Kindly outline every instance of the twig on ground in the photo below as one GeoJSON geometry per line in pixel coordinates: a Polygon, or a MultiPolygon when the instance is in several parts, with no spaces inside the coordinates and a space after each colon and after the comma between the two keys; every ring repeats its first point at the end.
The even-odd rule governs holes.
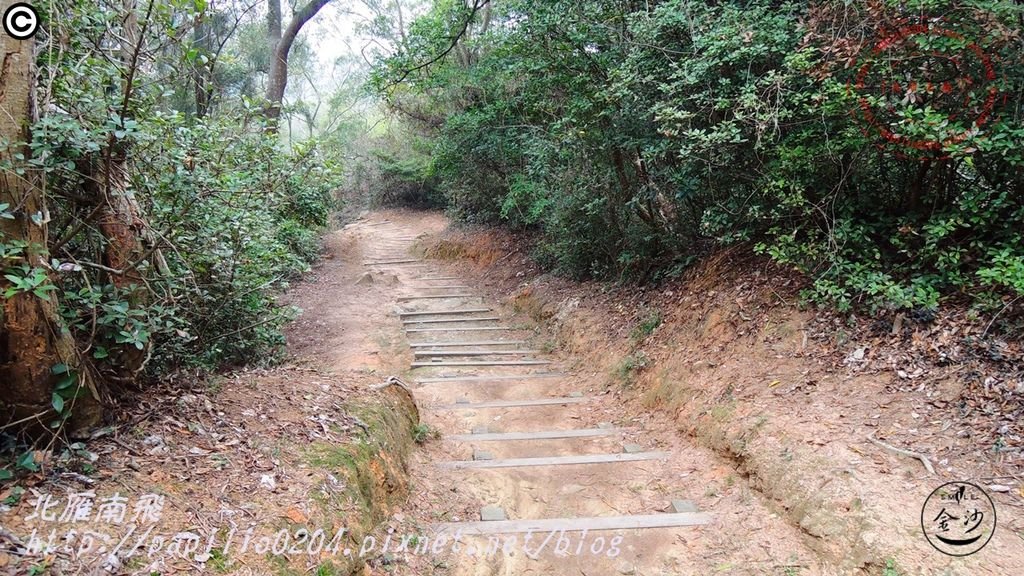
{"type": "Polygon", "coordinates": [[[129,445],[118,438],[114,436],[111,440],[126,450],[130,454],[136,456],[143,456],[143,454],[139,452],[129,445]]]}
{"type": "Polygon", "coordinates": [[[65,478],[69,478],[87,486],[92,486],[96,484],[96,480],[75,472],[64,472],[59,475],[65,478]]]}
{"type": "Polygon", "coordinates": [[[995,321],[1002,313],[1013,305],[1023,297],[1019,296],[1009,302],[994,315],[989,322],[981,335],[981,339],[985,337],[995,321]]]}
{"type": "Polygon", "coordinates": [[[919,460],[930,474],[934,475],[935,471],[929,459],[925,456],[919,453],[899,448],[886,443],[874,438],[874,431],[865,438],[872,443],[895,454],[901,455],[919,460]]]}

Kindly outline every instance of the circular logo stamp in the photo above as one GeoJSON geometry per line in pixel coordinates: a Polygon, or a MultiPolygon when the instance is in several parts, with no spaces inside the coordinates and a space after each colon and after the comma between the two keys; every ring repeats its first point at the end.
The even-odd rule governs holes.
{"type": "Polygon", "coordinates": [[[2,23],[4,32],[9,36],[18,40],[23,40],[31,38],[38,30],[39,26],[39,15],[35,8],[23,2],[13,3],[4,13],[2,23]]]}
{"type": "Polygon", "coordinates": [[[985,491],[977,485],[966,482],[950,482],[940,486],[932,492],[926,500],[921,512],[921,523],[924,534],[931,545],[938,551],[951,556],[965,556],[973,554],[985,547],[994,533],[996,526],[996,513],[994,503],[985,491]]]}
{"type": "Polygon", "coordinates": [[[970,22],[950,22],[935,17],[917,20],[900,19],[895,27],[882,31],[858,61],[854,78],[849,85],[857,100],[857,113],[863,122],[863,130],[867,136],[881,139],[878,145],[894,149],[901,156],[922,159],[946,159],[952,156],[951,150],[982,133],[983,129],[992,119],[1000,93],[995,59],[965,33],[973,27],[970,22]]]}

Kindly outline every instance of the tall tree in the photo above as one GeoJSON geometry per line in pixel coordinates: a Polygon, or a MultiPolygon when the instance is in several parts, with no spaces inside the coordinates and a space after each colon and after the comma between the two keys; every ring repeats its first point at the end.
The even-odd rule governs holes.
{"type": "MultiPolygon", "coordinates": [[[[2,54],[0,64],[0,136],[0,161],[11,167],[0,170],[0,245],[7,254],[1,264],[5,273],[0,282],[0,294],[0,379],[4,389],[0,399],[0,416],[7,424],[19,423],[36,432],[45,429],[55,410],[72,414],[74,427],[83,428],[96,424],[101,416],[100,405],[87,370],[75,368],[79,365],[78,353],[70,334],[64,327],[57,310],[57,299],[52,291],[47,252],[47,228],[48,212],[40,173],[28,168],[24,159],[29,156],[29,127],[35,118],[34,43],[31,39],[20,41],[2,34],[2,54]],[[56,381],[69,371],[77,378],[77,386],[83,391],[67,406],[53,397],[56,381]],[[32,290],[13,278],[31,279],[32,290]]],[[[0,12],[5,12],[14,0],[0,0],[0,12]]]]}
{"type": "Polygon", "coordinates": [[[281,19],[280,0],[269,0],[268,35],[271,42],[271,60],[267,86],[266,99],[268,103],[266,110],[267,119],[275,120],[280,116],[281,106],[288,80],[288,56],[294,41],[304,25],[312,19],[330,0],[311,0],[295,12],[287,27],[281,30],[281,19]]]}

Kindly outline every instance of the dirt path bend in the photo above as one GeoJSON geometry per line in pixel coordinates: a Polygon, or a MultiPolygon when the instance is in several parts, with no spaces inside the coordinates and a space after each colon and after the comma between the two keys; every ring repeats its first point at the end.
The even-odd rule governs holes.
{"type": "Polygon", "coordinates": [[[673,429],[651,429],[605,397],[597,397],[583,367],[573,357],[556,357],[534,327],[509,323],[493,303],[484,300],[469,282],[439,264],[411,255],[417,237],[444,229],[442,217],[414,213],[371,213],[331,238],[350,271],[358,261],[365,273],[320,287],[322,299],[344,301],[305,315],[299,326],[315,327],[327,336],[314,343],[334,363],[408,367],[401,375],[412,389],[421,410],[421,435],[430,438],[414,459],[409,507],[395,513],[386,529],[395,542],[371,564],[382,573],[551,575],[828,574],[802,542],[802,536],[762,502],[731,464],[687,442],[673,429]],[[330,348],[332,332],[347,331],[344,341],[352,343],[354,331],[362,334],[360,350],[330,348]],[[365,304],[366,315],[343,318],[334,312],[359,310],[365,304]]]}

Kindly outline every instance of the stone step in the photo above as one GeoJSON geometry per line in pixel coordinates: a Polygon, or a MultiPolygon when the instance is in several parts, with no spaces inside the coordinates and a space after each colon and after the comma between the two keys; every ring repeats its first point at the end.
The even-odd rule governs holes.
{"type": "Polygon", "coordinates": [[[443,319],[421,320],[413,320],[403,321],[403,325],[411,325],[430,324],[447,323],[470,322],[478,322],[482,321],[493,322],[500,321],[500,317],[465,317],[467,318],[443,319]]]}
{"type": "Polygon", "coordinates": [[[645,452],[641,453],[598,454],[548,457],[538,457],[484,460],[456,461],[442,462],[438,464],[440,467],[454,469],[501,468],[512,467],[546,466],[563,465],[584,465],[667,459],[672,455],[667,452],[645,452]]]}
{"type": "Polygon", "coordinates": [[[452,382],[471,382],[521,380],[531,379],[562,378],[569,376],[563,373],[554,373],[546,372],[544,373],[538,373],[518,375],[501,375],[483,376],[474,374],[443,377],[427,378],[416,378],[415,381],[421,384],[452,382]]]}
{"type": "Polygon", "coordinates": [[[443,357],[476,356],[505,355],[528,355],[542,353],[538,350],[525,350],[472,350],[460,351],[422,350],[414,350],[414,356],[443,357]]]}
{"type": "Polygon", "coordinates": [[[417,333],[440,332],[463,332],[486,331],[505,331],[518,330],[517,328],[500,326],[498,327],[452,327],[436,328],[406,329],[406,334],[417,333]]]}
{"type": "Polygon", "coordinates": [[[543,360],[510,360],[504,361],[500,360],[494,361],[474,361],[470,360],[460,361],[418,362],[412,362],[411,368],[432,367],[476,366],[518,366],[541,365],[551,364],[551,361],[543,360]]]}
{"type": "Polygon", "coordinates": [[[465,308],[463,309],[433,310],[419,311],[401,311],[397,314],[402,317],[424,316],[435,315],[448,315],[468,313],[480,313],[493,311],[491,308],[465,308]]]}
{"type": "Polygon", "coordinates": [[[591,400],[590,398],[580,397],[559,397],[555,398],[528,399],[520,400],[510,400],[488,401],[475,403],[465,402],[457,402],[453,404],[434,406],[430,409],[441,410],[460,410],[464,409],[469,410],[495,408],[505,408],[562,405],[583,403],[591,400]]]}
{"type": "Polygon", "coordinates": [[[451,294],[429,295],[419,296],[399,297],[397,300],[401,302],[417,300],[449,299],[450,298],[481,298],[480,296],[472,294],[451,294]]]}
{"type": "Polygon", "coordinates": [[[553,430],[530,432],[510,432],[488,433],[458,434],[447,436],[453,440],[465,442],[480,441],[509,441],[542,440],[570,438],[579,438],[609,436],[621,434],[623,430],[614,428],[610,429],[593,428],[587,429],[553,430]]]}
{"type": "Polygon", "coordinates": [[[453,347],[483,346],[502,345],[517,345],[526,344],[526,341],[520,340],[501,340],[497,341],[474,341],[440,342],[427,342],[409,343],[410,348],[430,348],[453,347]]]}
{"type": "Polygon", "coordinates": [[[406,264],[421,263],[423,260],[413,259],[408,259],[406,260],[399,260],[377,261],[363,262],[364,266],[383,265],[395,265],[406,264]]]}
{"type": "Polygon", "coordinates": [[[557,518],[522,520],[502,520],[441,523],[433,525],[435,536],[443,534],[448,535],[458,533],[464,536],[521,533],[533,533],[542,537],[563,530],[569,532],[665,528],[706,525],[712,521],[712,515],[705,513],[663,513],[657,514],[566,518],[557,518]]]}

